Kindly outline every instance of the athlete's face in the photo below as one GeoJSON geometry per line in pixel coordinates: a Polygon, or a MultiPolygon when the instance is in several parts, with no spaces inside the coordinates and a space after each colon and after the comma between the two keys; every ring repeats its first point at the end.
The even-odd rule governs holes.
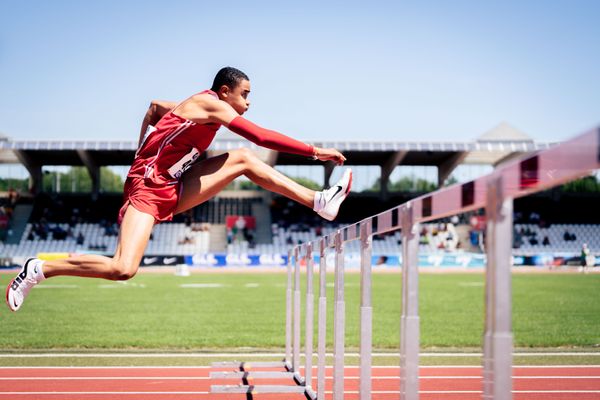
{"type": "Polygon", "coordinates": [[[219,97],[233,107],[236,112],[241,115],[245,113],[248,109],[250,105],[248,98],[250,91],[250,82],[247,80],[243,80],[238,83],[237,87],[231,88],[227,86],[223,86],[219,92],[219,97]]]}

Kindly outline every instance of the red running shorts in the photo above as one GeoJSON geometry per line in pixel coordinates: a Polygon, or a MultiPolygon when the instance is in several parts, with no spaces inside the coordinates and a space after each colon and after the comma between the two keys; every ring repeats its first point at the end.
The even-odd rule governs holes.
{"type": "Polygon", "coordinates": [[[153,216],[156,223],[172,220],[174,212],[177,206],[181,184],[166,185],[154,186],[151,181],[140,178],[136,178],[128,177],[124,186],[124,203],[119,212],[118,223],[121,224],[127,208],[130,204],[137,210],[153,216]]]}

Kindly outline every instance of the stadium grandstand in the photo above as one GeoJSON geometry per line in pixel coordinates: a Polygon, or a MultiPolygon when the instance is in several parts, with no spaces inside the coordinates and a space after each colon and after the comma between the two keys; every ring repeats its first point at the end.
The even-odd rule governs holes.
{"type": "MultiPolygon", "coordinates": [[[[313,142],[319,147],[336,147],[345,154],[357,177],[353,192],[344,205],[335,223],[326,223],[309,210],[284,198],[259,189],[246,180],[238,180],[216,197],[167,223],[156,225],[142,265],[188,264],[193,265],[285,265],[288,250],[292,245],[312,240],[335,229],[339,224],[353,222],[387,209],[444,185],[471,180],[514,158],[551,147],[553,143],[537,142],[508,124],[503,123],[471,142],[353,142],[313,142]]],[[[90,253],[113,254],[117,241],[116,215],[121,204],[121,190],[127,168],[133,159],[137,143],[133,141],[22,141],[1,137],[0,142],[1,183],[0,252],[4,265],[14,265],[27,256],[43,253],[90,253]],[[19,169],[25,177],[6,172],[19,169]]],[[[600,199],[600,186],[595,175],[550,191],[515,200],[514,265],[581,265],[584,245],[589,249],[589,263],[597,265],[600,254],[600,217],[594,209],[600,199]]],[[[485,218],[482,211],[422,226],[420,265],[441,267],[445,266],[482,267],[484,263],[483,241],[485,218]]],[[[318,164],[313,160],[260,148],[226,131],[221,131],[204,157],[210,157],[232,149],[249,146],[266,162],[304,184],[318,188],[328,186],[336,170],[333,164],[318,164]]],[[[398,266],[401,238],[399,232],[385,237],[376,237],[373,246],[374,265],[398,266]]],[[[358,244],[353,242],[348,249],[349,256],[359,251],[358,244]]]]}

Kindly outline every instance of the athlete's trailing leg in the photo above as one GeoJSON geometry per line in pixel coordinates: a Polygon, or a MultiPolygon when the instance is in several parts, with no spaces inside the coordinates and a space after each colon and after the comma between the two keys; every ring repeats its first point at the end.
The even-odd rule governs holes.
{"type": "Polygon", "coordinates": [[[61,260],[43,261],[32,257],[26,261],[20,271],[7,288],[6,296],[7,304],[11,310],[18,311],[32,287],[47,278],[58,276],[74,276],[100,278],[112,280],[127,280],[135,275],[150,235],[154,222],[154,217],[148,214],[139,211],[129,205],[120,227],[119,240],[115,254],[112,258],[99,255],[79,255],[61,260]]]}

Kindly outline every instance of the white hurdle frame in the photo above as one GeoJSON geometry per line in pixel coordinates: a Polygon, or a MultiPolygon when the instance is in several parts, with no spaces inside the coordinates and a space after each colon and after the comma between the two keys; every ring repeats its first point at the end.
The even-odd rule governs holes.
{"type": "MultiPolygon", "coordinates": [[[[311,381],[299,380],[300,385],[308,385],[306,393],[312,398],[324,399],[325,368],[326,290],[326,256],[328,247],[335,249],[333,400],[343,399],[345,306],[344,295],[344,243],[359,239],[361,244],[360,374],[359,391],[361,400],[370,399],[372,330],[371,283],[371,236],[397,230],[402,230],[402,308],[400,336],[400,396],[402,400],[417,400],[419,396],[419,366],[420,324],[418,310],[418,256],[419,224],[485,207],[487,216],[485,321],[483,354],[483,399],[512,400],[512,363],[513,341],[511,318],[511,268],[513,199],[541,191],[584,176],[600,167],[600,128],[595,128],[570,140],[550,148],[497,167],[493,173],[469,182],[441,189],[337,230],[332,234],[295,247],[289,252],[288,267],[288,288],[285,299],[291,298],[291,263],[294,258],[294,307],[287,299],[286,329],[286,366],[292,356],[292,370],[297,374],[299,370],[300,327],[300,299],[298,254],[302,250],[306,255],[310,278],[312,299],[312,247],[319,248],[318,366],[316,395],[310,387],[311,381]],[[287,349],[292,334],[290,321],[299,321],[294,324],[292,351],[287,349]]],[[[307,317],[306,359],[312,367],[312,318],[307,317]]],[[[307,300],[307,311],[312,314],[312,303],[307,300]]],[[[307,373],[307,377],[312,377],[312,371],[307,373]]]]}

